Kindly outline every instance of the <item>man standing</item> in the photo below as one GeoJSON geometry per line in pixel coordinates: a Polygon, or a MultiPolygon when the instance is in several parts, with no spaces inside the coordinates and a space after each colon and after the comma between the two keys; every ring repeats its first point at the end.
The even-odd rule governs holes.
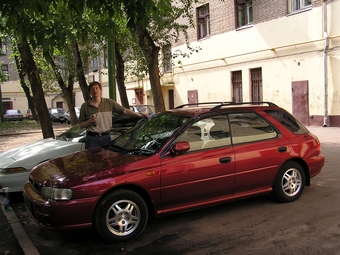
{"type": "Polygon", "coordinates": [[[107,144],[111,141],[110,134],[110,130],[112,126],[112,113],[125,114],[133,116],[144,117],[148,117],[148,115],[142,114],[137,113],[123,107],[112,99],[102,97],[102,87],[100,83],[96,81],[89,83],[89,88],[91,99],[83,103],[81,107],[80,112],[79,120],[80,128],[86,128],[87,130],[85,145],[86,150],[87,149],[98,146],[102,146],[107,144]]]}

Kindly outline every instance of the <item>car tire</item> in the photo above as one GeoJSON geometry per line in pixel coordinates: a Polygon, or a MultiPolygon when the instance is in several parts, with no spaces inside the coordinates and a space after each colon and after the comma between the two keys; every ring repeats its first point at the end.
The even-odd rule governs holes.
{"type": "Polygon", "coordinates": [[[275,181],[273,187],[273,194],[278,201],[283,202],[292,202],[298,199],[302,193],[304,189],[305,183],[305,174],[303,169],[301,165],[293,161],[289,161],[283,164],[278,173],[275,181]]]}
{"type": "Polygon", "coordinates": [[[148,218],[148,209],[146,204],[142,197],[136,193],[130,190],[123,189],[121,190],[113,191],[107,195],[99,202],[95,212],[94,223],[97,230],[104,239],[110,242],[118,242],[127,241],[135,238],[141,234],[147,224],[148,218]]]}

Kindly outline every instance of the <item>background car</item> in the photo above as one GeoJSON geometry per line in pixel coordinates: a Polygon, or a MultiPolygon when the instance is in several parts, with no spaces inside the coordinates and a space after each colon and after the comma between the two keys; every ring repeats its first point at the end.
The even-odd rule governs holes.
{"type": "Polygon", "coordinates": [[[66,110],[62,108],[49,108],[50,118],[52,122],[55,122],[66,123],[67,119],[65,118],[67,118],[66,114],[66,110]]]}
{"type": "Polygon", "coordinates": [[[24,117],[20,110],[10,109],[8,111],[7,109],[4,115],[4,120],[7,121],[23,121],[24,117]]]}
{"type": "MultiPolygon", "coordinates": [[[[85,141],[86,129],[79,129],[79,125],[75,125],[55,138],[50,138],[44,139],[17,147],[4,152],[0,154],[0,193],[2,193],[2,187],[8,187],[10,192],[18,192],[22,191],[23,185],[28,179],[29,174],[32,168],[37,165],[50,159],[73,152],[83,150],[85,149],[85,141]]],[[[111,139],[114,139],[135,125],[141,118],[132,117],[125,115],[115,115],[113,118],[113,126],[110,132],[111,139]]]]}
{"type": "Polygon", "coordinates": [[[161,113],[129,130],[108,145],[66,155],[43,163],[33,169],[24,187],[25,204],[32,216],[40,225],[54,229],[62,229],[94,227],[104,239],[110,242],[128,241],[140,235],[146,226],[149,216],[156,217],[203,207],[243,198],[271,193],[280,202],[291,202],[298,199],[306,186],[310,185],[312,177],[320,173],[325,161],[318,138],[314,135],[289,113],[271,102],[229,103],[190,106],[186,105],[161,113]]]}
{"type": "MultiPolygon", "coordinates": [[[[70,114],[68,109],[65,114],[66,114],[66,123],[69,124],[71,123],[70,114]]],[[[80,111],[80,107],[74,107],[77,118],[79,121],[80,111]]]]}
{"type": "Polygon", "coordinates": [[[153,105],[130,105],[130,110],[135,111],[133,112],[144,113],[150,114],[155,113],[155,109],[153,105]]]}

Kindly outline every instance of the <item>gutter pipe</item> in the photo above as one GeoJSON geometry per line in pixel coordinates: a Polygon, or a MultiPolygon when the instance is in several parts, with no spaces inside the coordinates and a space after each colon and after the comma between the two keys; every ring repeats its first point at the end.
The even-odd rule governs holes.
{"type": "Polygon", "coordinates": [[[329,46],[329,36],[327,32],[327,0],[323,0],[323,5],[324,31],[325,45],[323,54],[324,58],[324,122],[323,127],[327,127],[327,118],[328,120],[327,113],[328,112],[327,107],[328,96],[327,89],[327,53],[329,46]]]}

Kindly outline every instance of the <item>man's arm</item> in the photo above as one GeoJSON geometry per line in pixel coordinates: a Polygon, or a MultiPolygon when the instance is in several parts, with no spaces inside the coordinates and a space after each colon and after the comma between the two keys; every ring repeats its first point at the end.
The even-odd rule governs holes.
{"type": "Polygon", "coordinates": [[[123,113],[124,114],[132,116],[134,116],[142,118],[144,117],[149,118],[149,115],[145,113],[138,113],[133,111],[129,109],[125,109],[123,113]]]}

